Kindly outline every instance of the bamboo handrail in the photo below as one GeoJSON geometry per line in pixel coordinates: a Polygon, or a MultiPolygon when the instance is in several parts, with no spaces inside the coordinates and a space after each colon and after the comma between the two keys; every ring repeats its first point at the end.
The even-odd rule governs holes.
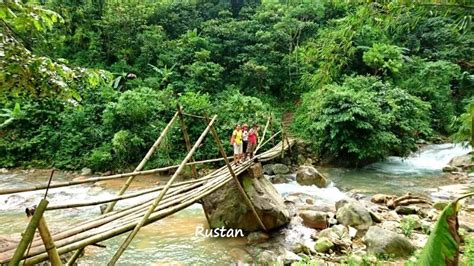
{"type": "Polygon", "coordinates": [[[263,134],[262,135],[260,139],[259,141],[258,139],[258,144],[256,150],[259,150],[257,149],[261,146],[260,145],[265,138],[266,132],[268,128],[271,118],[271,115],[267,120],[267,122],[264,128],[263,134]]]}
{"type": "MultiPolygon", "coordinates": [[[[89,183],[93,183],[97,182],[123,178],[133,176],[145,175],[163,172],[178,168],[180,164],[176,165],[153,169],[127,173],[98,177],[91,177],[86,179],[52,183],[49,187],[52,188],[56,188],[76,185],[89,183]]],[[[40,190],[46,189],[48,185],[40,185],[36,186],[22,188],[16,188],[0,189],[0,195],[11,194],[40,190]]],[[[213,158],[215,159],[210,159],[192,162],[187,163],[186,166],[200,164],[210,163],[222,161],[225,159],[223,158],[213,158]]],[[[227,158],[233,158],[232,156],[227,158]]]]}
{"type": "MultiPolygon", "coordinates": [[[[133,198],[152,193],[162,190],[165,186],[160,186],[152,189],[141,190],[135,193],[125,194],[121,196],[116,196],[111,198],[94,201],[87,201],[72,203],[54,205],[50,205],[46,210],[54,210],[72,208],[92,206],[107,203],[114,201],[118,201],[133,198]]],[[[203,183],[203,182],[212,177],[205,177],[205,178],[187,181],[171,185],[174,187],[178,187],[187,184],[199,183],[203,183]]]]}
{"type": "Polygon", "coordinates": [[[107,265],[115,265],[115,264],[131,242],[138,232],[148,219],[172,184],[179,174],[183,169],[186,163],[192,156],[195,151],[209,131],[210,128],[218,116],[215,115],[214,116],[208,125],[194,145],[185,158],[182,162],[180,166],[168,182],[166,186],[160,193],[152,205],[145,214],[140,222],[136,226],[134,229],[124,241],[112,258],[107,265]]]}

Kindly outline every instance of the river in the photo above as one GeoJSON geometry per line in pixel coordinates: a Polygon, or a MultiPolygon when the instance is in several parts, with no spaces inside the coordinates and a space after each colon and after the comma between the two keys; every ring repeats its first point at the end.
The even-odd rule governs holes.
{"type": "MultiPolygon", "coordinates": [[[[442,176],[441,169],[455,156],[466,154],[469,150],[458,145],[446,144],[437,144],[426,146],[408,158],[390,157],[386,161],[373,164],[361,169],[347,169],[329,168],[319,169],[332,181],[329,187],[321,189],[313,186],[301,186],[295,182],[275,185],[278,191],[283,195],[296,192],[300,192],[313,196],[314,200],[332,204],[347,195],[343,191],[349,191],[363,194],[386,193],[404,194],[408,192],[429,194],[438,186],[448,184],[450,180],[442,176]]],[[[223,239],[195,237],[196,226],[206,226],[206,220],[200,205],[196,204],[178,213],[142,229],[120,260],[118,265],[202,264],[209,265],[222,265],[237,261],[240,253],[235,251],[249,248],[244,238],[231,238],[223,239]]],[[[27,225],[28,220],[24,214],[24,207],[36,204],[44,192],[28,192],[12,195],[0,196],[0,235],[19,235],[27,225]]],[[[48,198],[51,204],[104,198],[115,194],[119,187],[117,181],[91,185],[80,185],[71,187],[52,189],[49,193],[48,198]]],[[[99,206],[46,212],[46,218],[53,232],[82,220],[99,215],[99,206]]],[[[107,248],[91,247],[86,248],[86,257],[79,259],[79,265],[103,265],[109,260],[125,236],[121,236],[101,243],[107,248]]],[[[0,188],[27,186],[46,183],[48,171],[36,171],[32,173],[0,174],[0,188]]],[[[140,179],[132,189],[138,189],[154,183],[160,177],[145,177],[140,179]]],[[[144,198],[130,199],[120,205],[128,205],[144,198]]],[[[65,175],[58,174],[54,176],[56,181],[65,180],[65,175]]]]}

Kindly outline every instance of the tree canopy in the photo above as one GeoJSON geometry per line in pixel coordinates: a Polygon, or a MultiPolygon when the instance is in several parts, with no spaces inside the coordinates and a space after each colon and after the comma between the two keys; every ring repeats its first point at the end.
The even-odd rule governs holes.
{"type": "MultiPolygon", "coordinates": [[[[178,103],[191,112],[219,114],[218,132],[225,141],[233,124],[240,122],[264,124],[268,115],[273,112],[276,121],[286,112],[296,113],[292,128],[297,136],[311,141],[319,156],[357,166],[393,155],[406,156],[415,149],[417,141],[455,133],[456,139],[464,141],[468,129],[466,108],[470,108],[474,94],[472,8],[461,2],[451,4],[407,3],[403,1],[359,3],[340,1],[175,1],[84,1],[62,0],[40,1],[2,1],[0,8],[2,47],[0,51],[1,78],[0,95],[0,166],[56,166],[69,169],[91,166],[95,170],[121,169],[136,164],[173,114],[178,103]]],[[[185,151],[181,135],[175,133],[164,144],[148,166],[164,165],[178,161],[185,151]]],[[[195,140],[204,126],[202,121],[188,120],[191,138],[195,140]]],[[[218,151],[211,145],[203,145],[196,157],[218,157],[218,151]]]]}

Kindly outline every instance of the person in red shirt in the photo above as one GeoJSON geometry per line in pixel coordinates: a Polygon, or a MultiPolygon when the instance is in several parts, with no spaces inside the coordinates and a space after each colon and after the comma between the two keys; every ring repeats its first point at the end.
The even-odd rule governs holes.
{"type": "Polygon", "coordinates": [[[255,149],[256,149],[258,137],[258,127],[255,123],[252,128],[249,130],[248,135],[248,143],[246,152],[248,157],[253,158],[255,149]]]}

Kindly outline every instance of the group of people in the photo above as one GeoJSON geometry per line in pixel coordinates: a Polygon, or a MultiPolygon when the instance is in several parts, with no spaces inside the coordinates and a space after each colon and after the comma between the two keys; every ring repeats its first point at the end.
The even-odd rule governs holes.
{"type": "Polygon", "coordinates": [[[234,161],[237,165],[243,162],[249,158],[249,159],[253,158],[255,150],[257,146],[258,136],[258,125],[254,124],[250,130],[247,124],[240,125],[238,123],[235,127],[231,137],[231,144],[234,150],[234,161]]]}

